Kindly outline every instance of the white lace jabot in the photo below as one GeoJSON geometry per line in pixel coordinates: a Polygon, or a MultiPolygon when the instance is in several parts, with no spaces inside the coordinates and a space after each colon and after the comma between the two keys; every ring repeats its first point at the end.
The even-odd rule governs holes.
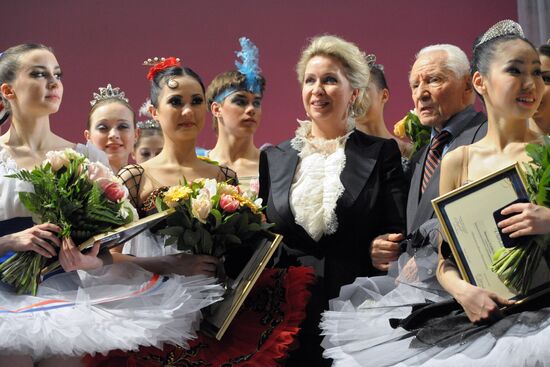
{"type": "Polygon", "coordinates": [[[305,229],[312,239],[317,241],[324,235],[334,234],[338,227],[338,222],[335,211],[337,201],[344,191],[344,187],[340,180],[340,175],[345,166],[345,144],[354,126],[349,126],[347,135],[333,139],[325,139],[311,136],[311,121],[299,121],[300,126],[296,131],[296,135],[291,142],[291,146],[299,152],[300,161],[297,167],[290,191],[290,206],[296,223],[305,229]]]}

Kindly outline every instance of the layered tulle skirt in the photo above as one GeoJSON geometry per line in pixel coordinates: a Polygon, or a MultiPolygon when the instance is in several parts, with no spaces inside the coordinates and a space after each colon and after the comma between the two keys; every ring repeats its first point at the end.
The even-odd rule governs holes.
{"type": "Polygon", "coordinates": [[[29,355],[36,360],[52,356],[79,356],[89,353],[105,353],[113,349],[136,350],[140,346],[160,346],[164,343],[185,345],[188,340],[194,337],[201,320],[201,309],[221,299],[223,290],[214,279],[201,276],[186,277],[176,276],[165,277],[150,273],[132,263],[110,265],[90,272],[80,271],[59,274],[49,278],[40,285],[37,296],[17,295],[7,285],[0,285],[0,355],[29,355]]]}
{"type": "Polygon", "coordinates": [[[359,278],[353,283],[342,288],[339,297],[330,301],[330,310],[324,313],[321,325],[325,337],[323,341],[324,357],[334,359],[333,366],[351,367],[360,366],[528,366],[550,366],[550,318],[549,297],[545,296],[512,311],[496,323],[477,325],[470,322],[459,304],[450,298],[439,285],[435,276],[437,253],[428,246],[410,254],[405,253],[393,264],[387,277],[359,278]]]}
{"type": "Polygon", "coordinates": [[[202,366],[220,367],[229,366],[267,367],[283,365],[290,349],[296,347],[295,340],[302,321],[305,317],[305,310],[310,296],[309,287],[315,279],[312,269],[304,267],[292,267],[288,269],[265,269],[244,304],[220,341],[199,332],[198,338],[189,343],[188,347],[165,344],[162,348],[143,347],[136,352],[113,351],[106,356],[98,355],[86,358],[85,362],[88,367],[152,367],[171,366],[175,367],[202,366]]]}

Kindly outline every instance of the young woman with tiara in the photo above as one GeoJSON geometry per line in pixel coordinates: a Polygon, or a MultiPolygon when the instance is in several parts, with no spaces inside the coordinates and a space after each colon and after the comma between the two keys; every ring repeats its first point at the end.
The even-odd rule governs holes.
{"type": "MultiPolygon", "coordinates": [[[[168,363],[172,366],[206,365],[215,366],[242,365],[264,367],[275,366],[283,361],[288,350],[292,345],[300,323],[304,315],[305,306],[309,294],[305,288],[312,279],[311,271],[301,268],[288,270],[266,269],[220,342],[199,332],[199,339],[189,344],[189,348],[167,344],[160,348],[141,348],[139,352],[114,351],[105,357],[99,356],[88,360],[90,366],[162,366],[168,363]]],[[[165,143],[161,154],[141,165],[131,165],[121,171],[120,175],[125,181],[139,211],[144,215],[155,210],[152,202],[158,192],[171,185],[176,185],[184,177],[189,181],[198,178],[214,178],[220,181],[237,181],[234,172],[225,167],[197,158],[194,149],[196,135],[204,125],[206,106],[201,80],[197,74],[174,58],[161,60],[150,69],[152,116],[162,127],[165,143]]],[[[179,271],[184,273],[201,271],[214,276],[221,265],[217,258],[178,253],[175,248],[164,246],[164,238],[149,232],[123,248],[123,252],[137,256],[132,259],[119,254],[114,255],[115,261],[134,261],[141,264],[145,261],[156,261],[177,256],[188,261],[182,261],[179,271]]]]}
{"type": "MultiPolygon", "coordinates": [[[[432,269],[445,291],[456,300],[429,304],[417,303],[420,298],[362,297],[359,302],[366,301],[364,307],[354,308],[350,299],[340,310],[348,311],[348,321],[340,313],[337,320],[328,313],[326,320],[327,341],[332,347],[326,350],[326,356],[335,359],[335,365],[358,366],[368,363],[379,366],[474,366],[547,366],[550,362],[550,352],[547,346],[550,333],[550,305],[546,296],[514,306],[503,315],[499,308],[513,303],[489,291],[470,284],[462,279],[453,260],[444,255],[450,252],[442,245],[438,265],[432,269]],[[385,323],[380,322],[378,310],[385,308],[385,323]],[[411,307],[415,310],[410,316],[411,307]]],[[[540,61],[535,48],[524,36],[520,26],[513,21],[505,20],[496,24],[475,41],[473,50],[472,73],[473,86],[484,101],[488,117],[488,132],[485,138],[471,145],[458,148],[445,156],[442,162],[440,192],[444,194],[467,183],[478,179],[516,162],[527,162],[526,144],[540,141],[540,135],[529,129],[529,119],[535,112],[542,96],[543,86],[540,61]]],[[[503,210],[501,214],[515,214],[510,218],[497,224],[512,237],[550,233],[549,209],[530,204],[514,204],[503,210]]]]}
{"type": "Polygon", "coordinates": [[[62,71],[51,49],[43,45],[23,44],[8,49],[0,57],[0,87],[3,104],[8,107],[11,118],[10,128],[0,139],[0,255],[6,255],[7,251],[19,252],[32,251],[49,258],[59,254],[60,263],[66,272],[49,277],[40,284],[36,296],[17,295],[11,286],[0,281],[0,365],[13,366],[60,366],[80,365],[79,356],[88,353],[104,353],[113,348],[135,349],[138,345],[157,345],[163,342],[183,343],[190,337],[195,323],[200,317],[199,309],[216,300],[220,290],[207,278],[186,280],[182,277],[165,278],[154,275],[133,264],[109,265],[111,258],[108,252],[99,253],[99,242],[87,256],[79,251],[70,238],[58,239],[59,227],[50,223],[34,224],[30,213],[21,202],[18,192],[33,190],[31,185],[16,179],[5,176],[42,164],[48,152],[70,148],[87,156],[90,160],[107,162],[105,155],[92,145],[75,144],[51,133],[49,116],[58,111],[63,95],[62,71]],[[174,335],[173,328],[179,329],[174,335]]]}
{"type": "Polygon", "coordinates": [[[356,128],[366,134],[388,139],[394,139],[398,144],[400,150],[403,157],[409,157],[412,149],[411,144],[397,138],[391,134],[388,130],[384,120],[384,108],[389,99],[390,94],[386,79],[383,65],[376,63],[376,56],[370,53],[367,57],[367,61],[370,68],[370,82],[367,91],[370,103],[366,114],[361,118],[355,120],[356,128]]]}
{"type": "Polygon", "coordinates": [[[242,58],[242,62],[236,61],[237,70],[221,73],[214,78],[208,87],[206,94],[209,109],[213,117],[213,126],[217,136],[216,146],[208,153],[208,158],[230,167],[237,172],[240,185],[247,189],[251,189],[257,196],[259,185],[258,187],[259,164],[260,151],[254,144],[254,135],[261,122],[262,112],[262,100],[265,87],[265,80],[260,73],[258,62],[258,48],[248,39],[243,37],[239,39],[242,49],[237,55],[242,58]]]}
{"type": "Polygon", "coordinates": [[[139,136],[139,132],[136,125],[136,116],[125,95],[120,89],[112,86],[109,84],[105,87],[100,87],[98,93],[93,93],[93,98],[90,102],[91,106],[88,119],[87,128],[84,132],[85,138],[107,154],[111,168],[115,173],[128,164],[128,158],[133,151],[135,142],[139,136]]]}
{"type": "Polygon", "coordinates": [[[149,99],[142,105],[139,112],[140,116],[144,117],[147,119],[136,123],[139,131],[139,136],[135,144],[132,156],[137,165],[157,156],[162,150],[164,144],[164,140],[160,124],[153,119],[149,111],[150,102],[149,99]]]}

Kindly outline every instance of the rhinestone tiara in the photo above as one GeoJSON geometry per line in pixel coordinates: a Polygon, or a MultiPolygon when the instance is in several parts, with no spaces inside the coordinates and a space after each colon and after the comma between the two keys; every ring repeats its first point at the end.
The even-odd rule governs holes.
{"type": "Polygon", "coordinates": [[[105,87],[99,87],[99,93],[93,93],[93,98],[90,102],[91,106],[93,107],[101,101],[111,99],[115,99],[120,100],[128,104],[128,100],[125,96],[124,92],[119,89],[121,88],[115,87],[113,88],[110,83],[105,87]]]}
{"type": "Polygon", "coordinates": [[[525,38],[525,36],[521,26],[514,21],[507,19],[498,22],[486,31],[475,46],[476,48],[485,43],[495,38],[507,35],[516,35],[520,37],[525,38]]]}

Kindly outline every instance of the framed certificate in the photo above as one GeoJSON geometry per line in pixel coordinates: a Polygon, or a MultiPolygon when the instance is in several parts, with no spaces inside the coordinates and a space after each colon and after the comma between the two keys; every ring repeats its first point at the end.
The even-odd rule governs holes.
{"type": "MultiPolygon", "coordinates": [[[[521,299],[527,296],[520,294],[512,288],[508,288],[491,269],[493,254],[504,245],[494,213],[499,213],[501,209],[516,201],[529,201],[529,196],[526,187],[524,174],[519,164],[516,163],[478,180],[456,189],[431,201],[463,279],[475,285],[494,292],[499,295],[508,299],[521,299]]],[[[548,290],[550,285],[550,271],[547,263],[543,256],[536,272],[528,295],[548,290]]]]}
{"type": "Polygon", "coordinates": [[[227,285],[228,289],[222,301],[215,304],[210,308],[210,313],[206,316],[202,326],[203,331],[221,341],[221,339],[262,272],[282,241],[282,236],[277,234],[269,233],[265,233],[260,239],[252,256],[238,276],[227,285]]]}

